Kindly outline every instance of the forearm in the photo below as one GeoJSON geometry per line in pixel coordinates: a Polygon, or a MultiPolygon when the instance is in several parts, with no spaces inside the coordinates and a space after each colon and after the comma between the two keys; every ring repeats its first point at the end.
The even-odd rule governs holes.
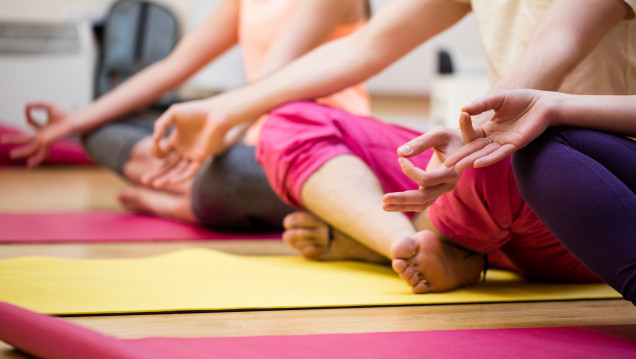
{"type": "Polygon", "coordinates": [[[555,0],[537,27],[531,40],[523,55],[509,74],[494,84],[491,93],[503,90],[526,88],[553,91],[557,91],[564,78],[589,54],[603,37],[608,32],[627,15],[629,8],[622,0],[555,0]]]}
{"type": "Polygon", "coordinates": [[[364,81],[382,70],[423,42],[454,24],[468,12],[469,8],[453,1],[443,0],[405,0],[389,4],[362,29],[348,37],[331,42],[312,51],[272,74],[250,85],[222,96],[234,103],[241,103],[240,108],[231,109],[229,116],[236,122],[256,117],[281,104],[292,101],[318,98],[364,81]]]}
{"type": "Polygon", "coordinates": [[[238,4],[236,0],[222,0],[212,13],[195,29],[182,38],[169,56],[147,67],[120,85],[97,100],[88,107],[79,112],[79,122],[76,132],[84,132],[155,102],[165,94],[175,89],[182,84],[191,76],[237,43],[238,35],[238,4]]]}
{"type": "Polygon", "coordinates": [[[628,96],[606,96],[557,94],[554,107],[555,108],[550,125],[555,126],[563,126],[582,127],[632,136],[636,136],[636,95],[628,96]]]}
{"type": "Polygon", "coordinates": [[[270,47],[259,72],[258,78],[262,78],[287,64],[323,43],[333,35],[336,28],[345,24],[356,25],[366,18],[363,0],[303,0],[297,5],[293,13],[270,47]]]}
{"type": "Polygon", "coordinates": [[[178,67],[170,64],[168,60],[163,60],[148,67],[111,91],[101,97],[84,109],[78,112],[75,132],[82,133],[89,131],[103,124],[116,119],[154,102],[166,93],[175,88],[190,75],[186,73],[179,73],[178,67]]]}

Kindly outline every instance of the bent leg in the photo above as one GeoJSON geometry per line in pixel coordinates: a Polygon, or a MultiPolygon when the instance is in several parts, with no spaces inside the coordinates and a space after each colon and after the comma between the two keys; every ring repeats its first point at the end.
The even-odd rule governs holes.
{"type": "Polygon", "coordinates": [[[198,223],[197,219],[192,212],[190,203],[188,193],[173,193],[166,191],[159,191],[151,188],[140,186],[124,190],[118,194],[118,199],[123,206],[130,211],[137,213],[144,213],[189,223],[198,223]]]}
{"type": "MultiPolygon", "coordinates": [[[[412,257],[410,269],[393,267],[416,293],[453,289],[477,278],[453,277],[456,261],[462,261],[462,270],[469,263],[473,265],[470,272],[478,276],[484,261],[465,261],[455,252],[444,246],[437,235],[420,238],[410,218],[402,213],[382,211],[382,197],[388,191],[403,191],[419,187],[403,173],[397,160],[396,148],[420,134],[414,131],[380,122],[370,118],[354,116],[339,110],[310,103],[293,103],[272,111],[261,132],[258,153],[258,158],[278,194],[298,207],[306,208],[319,218],[305,221],[310,223],[303,229],[297,228],[298,238],[292,239],[303,256],[306,251],[312,252],[311,257],[316,258],[315,252],[323,250],[316,259],[356,259],[376,262],[379,254],[383,263],[402,255],[412,257]],[[395,251],[395,245],[406,239],[414,239],[419,253],[395,251]],[[319,224],[324,221],[333,227],[335,235],[331,246],[315,241],[316,237],[324,240],[327,229],[319,224]],[[339,246],[338,240],[355,240],[360,244],[339,246]],[[417,285],[423,277],[432,284],[423,290],[417,285]],[[349,253],[329,253],[344,247],[349,253]],[[415,267],[418,273],[405,277],[415,267]],[[368,250],[373,250],[375,255],[368,256],[368,250]],[[452,261],[453,270],[446,270],[452,261]],[[414,285],[411,278],[419,278],[414,285]]],[[[412,159],[415,165],[425,168],[433,152],[429,151],[412,159]]]]}
{"type": "Polygon", "coordinates": [[[396,241],[406,236],[414,235],[415,230],[409,218],[402,213],[394,212],[386,212],[382,210],[382,198],[385,192],[374,174],[362,160],[352,155],[342,155],[333,158],[325,163],[312,175],[308,179],[302,187],[301,194],[302,203],[313,213],[344,233],[391,260],[391,245],[396,241]]]}
{"type": "Polygon", "coordinates": [[[215,158],[204,165],[197,175],[192,185],[191,201],[193,213],[204,226],[217,229],[251,231],[282,230],[282,223],[285,216],[293,211],[293,208],[287,205],[274,193],[269,184],[262,168],[255,160],[255,147],[241,144],[237,144],[231,148],[224,154],[215,158]]]}
{"type": "Polygon", "coordinates": [[[584,129],[564,128],[553,128],[513,156],[514,171],[521,194],[535,213],[565,247],[598,276],[622,294],[626,299],[636,303],[636,177],[633,172],[636,167],[636,143],[624,137],[584,129]]]}
{"type": "MultiPolygon", "coordinates": [[[[282,106],[271,113],[261,132],[257,155],[258,160],[263,166],[272,186],[281,198],[298,208],[305,208],[346,235],[388,258],[392,255],[390,249],[392,242],[402,237],[414,234],[414,229],[408,217],[403,214],[382,211],[382,197],[386,192],[417,188],[416,184],[403,174],[397,161],[396,147],[420,134],[414,131],[386,124],[371,118],[355,116],[340,110],[307,102],[299,102],[282,106]]],[[[420,158],[424,165],[431,158],[429,154],[420,158]]]]}
{"type": "Polygon", "coordinates": [[[123,119],[103,125],[88,133],[84,134],[81,138],[83,146],[87,153],[93,160],[117,173],[123,177],[134,180],[126,176],[125,169],[127,163],[131,157],[133,150],[141,140],[152,135],[153,131],[153,123],[159,114],[154,112],[144,112],[144,113],[133,115],[123,119]]]}

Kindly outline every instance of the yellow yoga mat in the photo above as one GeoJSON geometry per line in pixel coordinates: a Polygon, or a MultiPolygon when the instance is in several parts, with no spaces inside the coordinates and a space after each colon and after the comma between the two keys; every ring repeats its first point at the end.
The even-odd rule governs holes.
{"type": "Polygon", "coordinates": [[[356,262],[317,262],[289,256],[237,256],[205,249],[187,249],[155,257],[128,259],[67,259],[47,257],[24,257],[0,261],[0,300],[48,314],[74,314],[246,309],[251,308],[293,308],[453,303],[499,302],[615,298],[620,298],[619,294],[605,284],[552,284],[527,282],[508,272],[489,270],[487,282],[450,292],[420,295],[411,294],[410,289],[389,267],[356,262]]]}

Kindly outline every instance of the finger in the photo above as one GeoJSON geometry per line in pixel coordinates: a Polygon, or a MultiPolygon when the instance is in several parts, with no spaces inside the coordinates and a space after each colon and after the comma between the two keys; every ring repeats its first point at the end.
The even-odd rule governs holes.
{"type": "Polygon", "coordinates": [[[482,137],[467,143],[459,149],[448,156],[444,162],[444,165],[449,168],[455,166],[455,170],[458,171],[457,163],[474,153],[482,149],[491,143],[486,138],[482,137]]]}
{"type": "Polygon", "coordinates": [[[44,161],[47,156],[48,153],[48,149],[42,146],[37,149],[36,153],[28,158],[26,164],[28,168],[32,168],[44,161]]]}
{"type": "Polygon", "coordinates": [[[440,128],[436,128],[414,139],[399,147],[397,151],[399,156],[404,157],[411,157],[419,154],[433,147],[446,145],[449,140],[449,136],[447,130],[440,128]]]}
{"type": "Polygon", "coordinates": [[[163,158],[167,155],[173,152],[172,144],[171,144],[170,140],[166,138],[163,138],[156,142],[153,142],[152,151],[153,156],[154,156],[158,158],[163,158]]]}
{"type": "Polygon", "coordinates": [[[427,203],[435,200],[439,195],[439,193],[444,193],[441,188],[437,188],[445,186],[439,186],[434,188],[438,190],[427,189],[421,188],[417,190],[412,190],[401,192],[388,193],[383,196],[383,205],[423,205],[427,203]]]}
{"type": "Polygon", "coordinates": [[[439,196],[453,189],[454,184],[450,183],[427,188],[422,188],[418,190],[391,193],[383,195],[383,210],[392,212],[401,211],[414,211],[418,212],[425,209],[434,203],[439,196]]]}
{"type": "Polygon", "coordinates": [[[187,159],[181,158],[173,167],[157,178],[152,182],[152,187],[159,189],[167,187],[171,183],[171,179],[183,171],[187,166],[189,162],[187,159]]]}
{"type": "Polygon", "coordinates": [[[505,93],[501,92],[485,96],[474,101],[470,104],[462,107],[461,111],[473,116],[478,115],[482,113],[490,110],[494,110],[499,108],[503,102],[505,98],[505,93]]]}
{"type": "Polygon", "coordinates": [[[424,190],[424,189],[388,194],[383,197],[383,202],[382,207],[384,211],[391,212],[420,212],[431,206],[436,201],[438,197],[452,189],[453,185],[441,185],[431,190],[424,190]]]}
{"type": "Polygon", "coordinates": [[[197,174],[199,170],[202,165],[200,162],[192,161],[184,168],[184,170],[178,175],[177,175],[170,180],[170,184],[176,184],[181,182],[192,178],[197,174]]]}
{"type": "Polygon", "coordinates": [[[169,129],[175,124],[175,119],[173,114],[174,110],[169,109],[161,115],[154,123],[154,129],[152,138],[154,143],[158,143],[161,139],[165,138],[167,134],[169,129]]]}
{"type": "Polygon", "coordinates": [[[415,182],[422,187],[426,187],[433,186],[455,180],[458,175],[453,168],[444,168],[444,167],[433,169],[426,171],[414,166],[411,161],[404,157],[399,157],[398,161],[404,173],[415,182]]]}
{"type": "Polygon", "coordinates": [[[26,144],[28,145],[18,147],[12,150],[11,150],[9,154],[11,159],[20,159],[31,156],[36,153],[39,147],[38,143],[33,142],[31,143],[26,144]]]}
{"type": "Polygon", "coordinates": [[[424,204],[399,204],[383,205],[382,209],[386,212],[421,212],[425,210],[435,202],[429,202],[424,204]]]}
{"type": "Polygon", "coordinates": [[[468,143],[480,137],[484,137],[481,128],[478,132],[473,126],[471,117],[467,112],[462,112],[459,121],[460,129],[464,143],[468,143]]]}
{"type": "Polygon", "coordinates": [[[466,169],[474,166],[474,162],[481,157],[489,155],[497,150],[501,146],[496,143],[491,143],[484,147],[480,150],[475,152],[461,160],[454,166],[457,171],[462,171],[466,169]]]}
{"type": "Polygon", "coordinates": [[[153,181],[157,178],[163,175],[176,165],[181,158],[177,153],[171,152],[166,155],[163,159],[161,164],[158,168],[143,175],[141,178],[141,183],[147,186],[151,186],[153,181]]]}
{"type": "Polygon", "coordinates": [[[516,151],[516,147],[511,144],[505,144],[491,153],[480,158],[476,159],[473,165],[476,168],[485,167],[495,163],[504,159],[509,156],[516,151]]]}
{"type": "Polygon", "coordinates": [[[44,102],[30,102],[25,107],[25,117],[28,124],[36,129],[41,129],[42,125],[36,121],[33,117],[32,111],[37,110],[42,110],[46,111],[47,117],[49,117],[50,113],[51,104],[44,102]]]}
{"type": "Polygon", "coordinates": [[[0,137],[0,143],[5,144],[21,144],[30,142],[34,137],[33,135],[27,134],[7,134],[0,137]]]}
{"type": "Polygon", "coordinates": [[[449,168],[441,167],[439,168],[430,169],[425,172],[426,176],[421,183],[426,184],[420,187],[430,188],[451,183],[455,183],[458,178],[460,174],[453,167],[449,168]]]}

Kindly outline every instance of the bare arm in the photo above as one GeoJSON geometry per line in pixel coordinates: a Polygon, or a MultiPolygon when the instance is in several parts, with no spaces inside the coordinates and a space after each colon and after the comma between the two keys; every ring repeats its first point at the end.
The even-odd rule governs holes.
{"type": "Polygon", "coordinates": [[[555,109],[553,118],[549,126],[570,126],[583,127],[632,136],[636,136],[636,95],[626,96],[604,96],[553,94],[562,99],[555,109]]]}
{"type": "MultiPolygon", "coordinates": [[[[495,93],[506,89],[527,88],[557,90],[565,77],[585,58],[605,35],[609,31],[628,14],[629,8],[622,0],[555,0],[552,4],[535,31],[533,37],[524,54],[509,74],[495,83],[489,93],[495,93]]],[[[488,120],[488,116],[473,118],[477,122],[473,128],[470,117],[465,112],[460,118],[460,126],[464,140],[467,144],[442,160],[447,167],[454,168],[458,173],[471,166],[477,158],[484,157],[484,163],[478,162],[479,166],[496,162],[504,158],[529,140],[520,138],[516,133],[500,144],[489,142],[499,140],[499,137],[491,136],[492,131],[487,128],[495,122],[488,120]],[[488,134],[490,141],[484,137],[484,133],[488,134]]],[[[440,194],[423,185],[419,191],[414,191],[390,194],[385,197],[385,207],[389,210],[412,210],[415,206],[419,211],[425,208],[440,194]]],[[[430,142],[416,138],[398,149],[398,154],[403,157],[416,156],[431,147],[430,142]]],[[[412,168],[407,174],[418,183],[430,176],[431,170],[412,168]]],[[[524,130],[534,133],[542,130],[534,125],[524,130]]],[[[438,147],[447,148],[436,140],[436,153],[440,154],[438,147]]],[[[471,111],[470,115],[489,114],[483,111],[471,111]]]]}
{"type": "Polygon", "coordinates": [[[627,16],[630,10],[629,6],[620,0],[555,0],[550,7],[535,31],[531,40],[522,57],[517,63],[509,75],[499,80],[492,88],[491,93],[498,91],[509,89],[527,88],[556,91],[564,79],[594,48],[607,33],[623,19],[627,16]]]}
{"type": "Polygon", "coordinates": [[[478,139],[467,144],[447,158],[447,165],[454,165],[460,171],[471,166],[484,167],[501,160],[529,143],[543,133],[550,126],[563,126],[582,127],[632,136],[636,136],[636,96],[578,95],[524,89],[499,92],[479,99],[462,109],[468,113],[462,116],[462,121],[470,121],[467,115],[477,115],[486,111],[494,110],[494,114],[489,121],[483,124],[479,130],[483,130],[492,142],[487,145],[492,149],[487,155],[481,155],[473,149],[481,149],[484,141],[471,126],[462,127],[462,131],[478,139]]]}
{"type": "MultiPolygon", "coordinates": [[[[585,58],[608,32],[629,14],[631,8],[622,0],[557,0],[553,4],[540,24],[524,56],[508,77],[503,79],[496,84],[491,92],[498,99],[497,93],[502,90],[524,88],[557,91],[564,78],[585,58]]],[[[483,167],[501,160],[527,144],[543,132],[550,125],[541,118],[547,118],[543,112],[565,107],[560,106],[554,107],[547,103],[562,97],[557,95],[550,96],[550,100],[544,99],[535,106],[529,116],[514,115],[508,111],[522,102],[532,107],[532,93],[521,96],[509,96],[508,101],[492,108],[501,110],[492,114],[484,110],[476,111],[479,105],[473,104],[467,106],[462,110],[470,115],[477,116],[483,113],[488,115],[481,118],[487,121],[478,120],[474,127],[466,126],[461,130],[468,143],[446,160],[446,166],[455,166],[456,171],[461,171],[471,166],[483,167]]],[[[575,125],[612,131],[627,132],[622,126],[601,117],[592,118],[581,112],[582,117],[575,120],[575,125]]],[[[594,100],[587,98],[592,102],[585,108],[589,110],[591,105],[604,107],[601,98],[594,100]]],[[[464,114],[459,122],[467,121],[464,114]]],[[[568,121],[572,121],[574,117],[568,116],[568,121]]]]}
{"type": "MultiPolygon", "coordinates": [[[[298,100],[318,98],[364,81],[376,74],[400,58],[420,44],[453,25],[470,11],[469,7],[452,1],[442,0],[403,0],[393,2],[372,18],[368,25],[349,37],[331,42],[302,57],[274,74],[251,86],[240,89],[237,93],[253,100],[253,106],[241,110],[260,114],[283,103],[298,100]]],[[[228,120],[233,121],[240,121],[248,116],[236,111],[228,120]]]]}
{"type": "Polygon", "coordinates": [[[292,16],[272,45],[262,66],[259,77],[263,77],[282,67],[326,41],[336,27],[343,24],[355,23],[366,17],[365,10],[365,2],[361,0],[306,0],[299,3],[292,16]]]}
{"type": "Polygon", "coordinates": [[[168,92],[175,89],[203,67],[237,43],[238,35],[237,31],[238,23],[238,5],[236,0],[223,0],[208,18],[199,26],[183,38],[169,56],[144,69],[130,79],[100,98],[87,108],[79,113],[80,122],[77,128],[78,132],[84,132],[93,128],[100,124],[119,117],[125,114],[152,103],[168,92]]]}
{"type": "Polygon", "coordinates": [[[77,111],[64,109],[51,103],[41,102],[30,102],[25,108],[26,119],[35,129],[35,133],[31,135],[7,136],[2,138],[2,142],[23,144],[11,152],[11,158],[27,158],[28,167],[35,166],[47,157],[49,148],[54,142],[65,138],[72,134],[83,133],[149,104],[155,101],[166,93],[174,89],[210,61],[231,47],[237,40],[236,28],[238,23],[238,12],[236,0],[223,0],[207,20],[196,29],[181,40],[178,45],[168,57],[146,68],[84,109],[77,111]],[[47,113],[47,123],[43,125],[33,122],[30,112],[35,109],[40,109],[47,113]]]}
{"type": "MultiPolygon", "coordinates": [[[[402,0],[391,3],[371,20],[367,26],[348,37],[323,45],[268,76],[254,83],[207,100],[177,105],[167,111],[156,123],[154,136],[156,153],[162,156],[176,151],[183,160],[191,165],[189,171],[177,171],[190,173],[209,156],[221,151],[225,133],[235,126],[254,119],[281,104],[291,101],[318,98],[359,83],[377,73],[423,42],[454,24],[470,11],[469,6],[446,0],[402,0]],[[179,139],[178,132],[197,131],[198,136],[179,139]],[[166,141],[162,140],[168,129],[176,124],[174,136],[166,141]]],[[[184,178],[181,174],[172,179],[184,178]]]]}
{"type": "MultiPolygon", "coordinates": [[[[298,3],[291,17],[282,29],[267,53],[257,78],[261,78],[281,68],[326,41],[333,32],[335,28],[343,24],[355,23],[366,18],[365,0],[305,0],[298,3]]],[[[251,123],[245,122],[231,129],[224,138],[223,145],[219,148],[219,152],[223,152],[239,140],[251,123]]]]}

